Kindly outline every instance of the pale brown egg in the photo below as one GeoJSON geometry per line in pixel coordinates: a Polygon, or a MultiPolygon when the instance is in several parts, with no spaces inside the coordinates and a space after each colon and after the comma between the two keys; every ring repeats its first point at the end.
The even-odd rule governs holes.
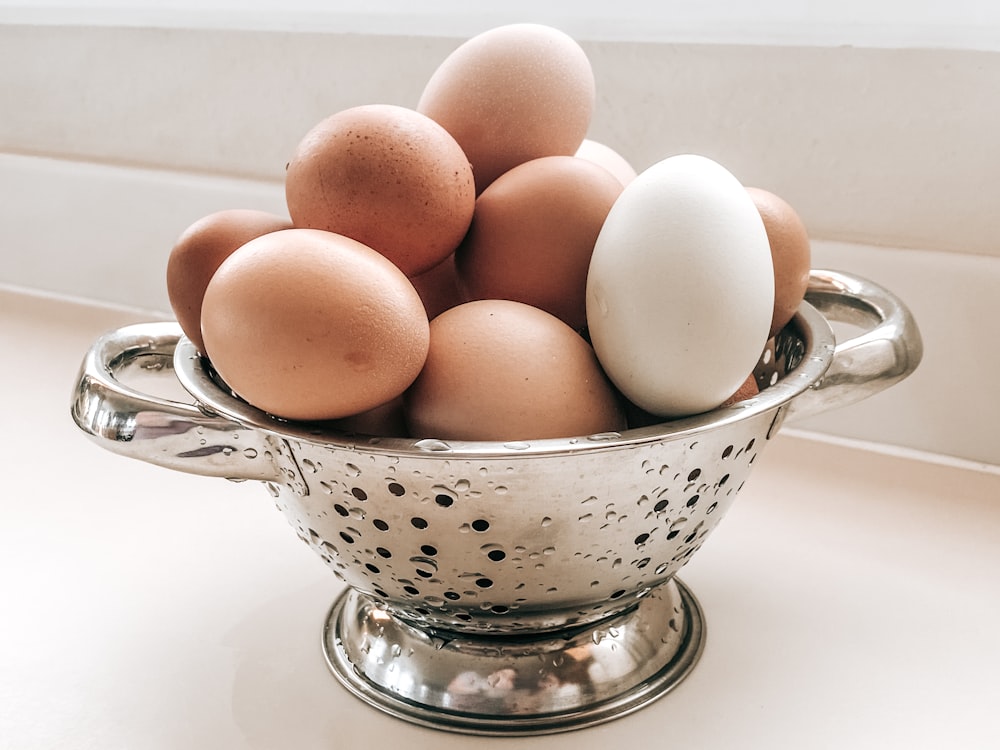
{"type": "Polygon", "coordinates": [[[808,285],[811,266],[811,250],[809,237],[805,225],[793,207],[780,197],[764,189],[748,187],[747,191],[751,196],[763,220],[771,250],[775,276],[774,297],[774,309],[769,337],[773,337],[790,321],[804,298],[808,285]]]}
{"type": "Polygon", "coordinates": [[[474,210],[475,192],[470,163],[453,137],[435,121],[415,110],[393,105],[374,104],[354,107],[332,115],[314,126],[301,141],[287,167],[285,186],[289,213],[296,227],[321,229],[353,238],[385,255],[410,277],[434,267],[454,251],[466,232],[474,210]]]}
{"type": "Polygon", "coordinates": [[[586,159],[605,168],[620,180],[623,186],[627,185],[637,176],[637,172],[628,160],[617,151],[602,143],[591,139],[584,139],[575,155],[580,158],[586,159]]]}
{"type": "Polygon", "coordinates": [[[477,193],[514,166],[534,158],[552,155],[574,155],[587,133],[595,103],[595,81],[590,62],[580,45],[564,32],[541,24],[512,24],[491,29],[464,42],[446,58],[429,79],[416,108],[438,122],[454,136],[472,163],[477,193]]]}
{"type": "Polygon", "coordinates": [[[320,230],[294,228],[264,235],[245,244],[222,263],[206,289],[202,312],[202,331],[208,357],[226,384],[245,401],[275,416],[293,420],[331,420],[361,413],[386,403],[402,394],[422,368],[428,347],[428,323],[420,297],[404,274],[382,255],[355,240],[320,230]]]}
{"type": "Polygon", "coordinates": [[[605,219],[624,186],[607,170],[589,161],[572,156],[552,156],[535,159],[519,165],[500,176],[479,196],[470,230],[456,254],[456,263],[463,288],[469,299],[509,299],[536,306],[556,316],[576,330],[586,326],[586,284],[591,255],[605,219]]]}
{"type": "Polygon", "coordinates": [[[404,397],[410,434],[414,437],[463,440],[513,441],[576,436],[623,429],[625,425],[624,413],[589,344],[564,323],[548,313],[522,303],[504,300],[482,300],[464,303],[441,314],[430,323],[430,346],[425,366],[404,397]]]}
{"type": "Polygon", "coordinates": [[[292,227],[288,218],[260,210],[233,209],[216,212],[203,217],[191,225],[180,235],[169,255],[166,272],[166,284],[170,305],[183,332],[201,354],[205,350],[200,327],[202,302],[206,287],[221,263],[239,247],[257,236],[292,227]]]}

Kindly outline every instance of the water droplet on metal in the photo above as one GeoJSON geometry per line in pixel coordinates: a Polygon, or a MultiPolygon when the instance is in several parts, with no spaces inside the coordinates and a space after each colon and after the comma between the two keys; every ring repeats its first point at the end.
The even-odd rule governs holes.
{"type": "Polygon", "coordinates": [[[587,441],[598,442],[605,442],[620,439],[622,433],[615,431],[599,433],[587,436],[587,441]]]}
{"type": "Polygon", "coordinates": [[[423,439],[414,443],[414,447],[421,451],[430,452],[447,452],[452,450],[451,446],[447,443],[443,441],[435,439],[423,439]]]}
{"type": "Polygon", "coordinates": [[[510,450],[522,451],[530,448],[530,443],[522,441],[513,441],[505,443],[503,447],[510,450]]]}

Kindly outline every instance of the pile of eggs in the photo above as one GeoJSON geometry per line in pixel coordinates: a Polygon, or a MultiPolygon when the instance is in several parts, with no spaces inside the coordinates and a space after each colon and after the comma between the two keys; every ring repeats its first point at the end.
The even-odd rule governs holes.
{"type": "Polygon", "coordinates": [[[245,208],[206,215],[180,235],[166,267],[169,300],[182,330],[237,396],[280,419],[330,422],[339,429],[372,435],[463,440],[529,440],[613,431],[707,411],[757,392],[752,371],[770,339],[788,322],[804,297],[809,273],[809,241],[801,220],[786,202],[768,191],[744,186],[719,163],[697,154],[672,155],[638,173],[615,151],[586,137],[596,100],[593,70],[581,46],[561,31],[532,23],[498,27],[463,42],[433,73],[414,108],[375,103],[346,109],[319,122],[303,137],[287,166],[285,188],[288,218],[245,208]]]}

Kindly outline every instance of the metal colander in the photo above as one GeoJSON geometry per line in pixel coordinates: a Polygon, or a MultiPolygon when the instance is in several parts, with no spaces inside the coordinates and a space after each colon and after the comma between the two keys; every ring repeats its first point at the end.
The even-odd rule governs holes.
{"type": "Polygon", "coordinates": [[[903,378],[915,368],[921,356],[920,334],[904,305],[889,292],[855,276],[814,270],[807,302],[764,353],[755,373],[762,392],[754,398],[695,417],[618,433],[507,443],[413,440],[347,435],[317,425],[279,421],[234,397],[173,323],[139,325],[113,331],[97,341],[83,364],[72,412],[78,425],[110,450],[181,471],[263,482],[292,528],[348,586],[332,608],[323,636],[325,656],[334,673],[352,692],[385,711],[421,724],[482,734],[524,734],[565,730],[618,717],[662,695],[686,675],[700,655],[705,625],[696,600],[675,576],[724,516],[765,446],[786,418],[859,400],[903,378]],[[195,403],[158,398],[129,386],[129,371],[172,373],[195,403]],[[868,332],[837,347],[825,314],[833,319],[866,324],[868,332]]]}

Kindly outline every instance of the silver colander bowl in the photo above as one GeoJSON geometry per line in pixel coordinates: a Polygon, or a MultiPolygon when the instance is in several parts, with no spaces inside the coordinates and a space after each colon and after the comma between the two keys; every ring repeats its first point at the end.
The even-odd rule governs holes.
{"type": "Polygon", "coordinates": [[[295,532],[348,585],[331,609],[322,638],[327,663],[347,689],[382,710],[423,725],[479,734],[531,734],[571,729],[624,715],[663,695],[691,670],[701,651],[706,626],[696,599],[676,576],[724,516],[761,453],[787,417],[809,414],[862,399],[912,373],[922,355],[919,333],[905,305],[888,291],[857,276],[814,270],[806,303],[765,352],[755,372],[760,395],[705,414],[623,432],[509,443],[390,439],[338,433],[319,425],[277,420],[233,396],[174,323],[141,324],[113,331],[96,341],[82,366],[72,412],[79,427],[110,450],[179,471],[262,482],[295,532]],[[192,403],[157,397],[129,385],[131,371],[179,379],[192,403]],[[827,318],[863,326],[865,332],[837,346],[827,318]]]}

